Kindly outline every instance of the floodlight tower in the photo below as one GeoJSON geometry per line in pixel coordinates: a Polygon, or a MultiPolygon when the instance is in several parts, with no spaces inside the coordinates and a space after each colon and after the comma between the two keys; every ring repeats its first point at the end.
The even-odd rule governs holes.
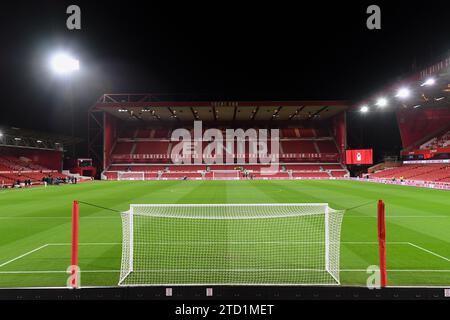
{"type": "MultiPolygon", "coordinates": [[[[51,56],[50,61],[50,66],[53,73],[63,78],[68,87],[69,95],[70,95],[68,100],[71,114],[71,135],[74,139],[74,116],[73,97],[72,78],[72,74],[80,69],[80,65],[79,60],[64,52],[58,52],[51,56]]],[[[72,149],[72,157],[75,158],[75,147],[73,144],[72,149]]]]}

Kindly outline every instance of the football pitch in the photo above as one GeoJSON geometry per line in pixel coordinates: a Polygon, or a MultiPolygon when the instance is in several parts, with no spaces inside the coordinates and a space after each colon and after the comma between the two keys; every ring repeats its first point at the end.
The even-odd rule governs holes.
{"type": "MultiPolygon", "coordinates": [[[[62,287],[66,285],[71,253],[71,206],[74,199],[95,205],[80,204],[80,241],[79,260],[82,286],[116,286],[119,280],[121,259],[122,231],[120,214],[103,208],[126,211],[130,204],[234,204],[278,203],[327,203],[333,209],[348,209],[344,216],[341,238],[340,277],[342,285],[365,285],[368,277],[367,268],[372,265],[378,265],[377,222],[377,199],[383,199],[386,204],[387,262],[389,285],[402,286],[450,286],[450,192],[446,191],[351,181],[310,180],[296,181],[159,181],[99,182],[18,190],[0,190],[0,287],[62,287]]],[[[175,250],[182,252],[184,244],[180,242],[175,250]]]]}

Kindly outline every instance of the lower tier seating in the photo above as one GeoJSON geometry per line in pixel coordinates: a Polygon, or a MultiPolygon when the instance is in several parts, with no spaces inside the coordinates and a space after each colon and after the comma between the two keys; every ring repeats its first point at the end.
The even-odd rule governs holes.
{"type": "Polygon", "coordinates": [[[384,170],[370,175],[371,178],[390,179],[399,179],[417,181],[442,182],[448,182],[448,179],[450,179],[450,165],[432,164],[428,165],[406,165],[398,167],[392,168],[387,168],[384,170]]]}
{"type": "Polygon", "coordinates": [[[121,172],[121,177],[127,177],[122,173],[130,172],[129,176],[133,179],[145,177],[145,179],[214,179],[213,171],[231,171],[230,177],[233,176],[232,172],[236,172],[240,179],[287,179],[310,178],[322,178],[343,177],[348,176],[348,171],[340,164],[285,164],[281,163],[270,175],[266,171],[274,169],[264,165],[248,165],[244,164],[222,165],[169,165],[171,164],[164,165],[126,164],[128,165],[119,164],[111,165],[109,169],[104,172],[104,177],[109,180],[114,180],[118,179],[118,173],[121,172]],[[144,172],[144,175],[135,176],[134,172],[144,172]]]}

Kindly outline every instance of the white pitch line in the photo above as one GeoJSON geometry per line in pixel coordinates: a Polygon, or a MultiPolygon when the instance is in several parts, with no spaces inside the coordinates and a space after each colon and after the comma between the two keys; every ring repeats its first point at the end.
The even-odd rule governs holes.
{"type": "MultiPolygon", "coordinates": [[[[0,271],[0,274],[55,274],[62,273],[66,274],[68,270],[36,270],[34,271],[0,271]]],[[[389,269],[386,271],[391,272],[428,273],[450,273],[450,270],[434,269],[427,270],[419,269],[389,269]]],[[[80,270],[81,273],[117,273],[121,272],[121,270],[80,270]]],[[[367,269],[342,269],[341,272],[367,272],[367,269]]],[[[140,272],[165,272],[169,270],[164,269],[163,271],[159,270],[144,270],[140,272]]],[[[305,269],[296,269],[299,271],[310,271],[305,269]]],[[[280,269],[280,271],[290,271],[287,269],[280,269]]],[[[229,271],[242,271],[240,270],[226,270],[229,271]]],[[[197,271],[195,270],[182,270],[185,271],[197,271]]],[[[316,270],[319,271],[326,271],[324,270],[316,270]]],[[[174,270],[178,272],[181,270],[174,270]]]]}
{"type": "MultiPolygon", "coordinates": [[[[81,245],[88,245],[92,246],[99,245],[120,245],[123,243],[119,243],[111,242],[113,243],[103,242],[105,243],[100,242],[98,243],[78,243],[79,247],[81,245]]],[[[69,243],[50,243],[47,245],[52,246],[70,246],[73,244],[69,243]]]]}
{"type": "MultiPolygon", "coordinates": [[[[178,242],[174,241],[172,242],[152,242],[140,243],[143,244],[166,245],[171,244],[193,244],[191,243],[200,244],[213,244],[217,243],[232,244],[287,244],[291,243],[298,244],[305,244],[309,243],[314,244],[320,244],[325,243],[324,241],[318,242],[304,242],[290,241],[252,242],[231,242],[227,241],[223,242],[192,242],[180,241],[178,242]]],[[[364,241],[342,241],[341,244],[368,245],[378,245],[378,242],[374,241],[362,242],[364,241]]],[[[79,243],[79,245],[89,245],[93,246],[98,245],[122,245],[122,243],[116,242],[96,242],[98,243],[92,242],[94,243],[79,243]]],[[[48,246],[67,246],[71,245],[71,243],[49,243],[48,246]]],[[[409,242],[387,242],[388,245],[409,245],[409,242]]]]}
{"type": "MultiPolygon", "coordinates": [[[[34,271],[0,271],[0,274],[57,274],[61,273],[68,274],[67,270],[36,270],[34,271]]],[[[117,273],[122,272],[119,270],[80,270],[81,273],[117,273]]]]}
{"type": "Polygon", "coordinates": [[[3,263],[4,264],[0,264],[0,268],[9,264],[15,261],[33,253],[44,248],[48,246],[50,244],[46,244],[27,252],[21,255],[3,263]]]}
{"type": "MultiPolygon", "coordinates": [[[[408,272],[415,273],[413,272],[424,273],[431,273],[435,272],[440,273],[450,273],[450,269],[428,269],[430,270],[422,269],[387,269],[387,272],[408,272]]],[[[367,272],[367,269],[341,269],[340,272],[367,272]]]]}
{"type": "MultiPolygon", "coordinates": [[[[46,216],[28,217],[24,216],[20,217],[12,217],[2,216],[4,217],[0,217],[0,220],[16,219],[20,220],[25,219],[64,219],[69,220],[73,218],[71,217],[58,216],[54,217],[46,216]]],[[[118,216],[97,216],[95,217],[79,217],[82,219],[118,219],[118,216]]]]}
{"type": "MultiPolygon", "coordinates": [[[[395,218],[450,218],[450,216],[438,215],[424,215],[416,216],[410,215],[406,216],[398,215],[396,216],[386,216],[386,219],[395,218]]],[[[375,219],[378,217],[376,216],[372,216],[354,215],[346,215],[343,217],[348,218],[371,218],[375,219]]]]}
{"type": "MultiPolygon", "coordinates": [[[[395,216],[386,216],[386,219],[403,219],[401,218],[413,219],[417,218],[424,219],[429,218],[433,219],[440,218],[445,219],[450,218],[450,216],[438,215],[407,215],[409,216],[403,215],[399,215],[395,216]]],[[[17,219],[69,219],[69,220],[73,218],[68,216],[67,217],[61,216],[52,217],[50,216],[38,216],[34,217],[22,216],[0,216],[0,220],[17,219]]],[[[118,219],[118,216],[94,216],[92,217],[88,216],[86,217],[80,217],[80,219],[118,219]]],[[[355,215],[347,214],[344,218],[367,218],[376,219],[378,216],[355,215]]]]}
{"type": "Polygon", "coordinates": [[[448,262],[450,262],[450,259],[440,255],[434,252],[419,246],[413,243],[409,242],[408,243],[408,244],[416,248],[428,253],[444,260],[448,262]]]}

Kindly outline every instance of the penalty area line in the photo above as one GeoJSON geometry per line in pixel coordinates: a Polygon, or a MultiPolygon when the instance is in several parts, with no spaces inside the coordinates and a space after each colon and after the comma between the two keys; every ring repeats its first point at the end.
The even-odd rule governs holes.
{"type": "Polygon", "coordinates": [[[31,254],[44,248],[48,246],[49,246],[49,244],[45,244],[32,250],[25,253],[12,259],[1,264],[0,263],[0,268],[5,266],[13,262],[31,254]]]}
{"type": "Polygon", "coordinates": [[[430,250],[424,248],[413,243],[409,242],[408,243],[408,244],[418,249],[428,253],[439,258],[444,260],[448,262],[450,262],[450,259],[436,253],[430,250]]]}
{"type": "MultiPolygon", "coordinates": [[[[251,242],[253,241],[245,242],[230,242],[226,241],[208,242],[197,241],[199,242],[179,241],[173,241],[169,242],[143,242],[139,244],[165,245],[167,245],[174,244],[172,245],[187,244],[222,244],[226,243],[237,244],[296,244],[322,244],[326,242],[322,241],[313,242],[297,241],[273,241],[251,242]]],[[[78,245],[88,246],[92,246],[115,245],[123,245],[119,242],[87,242],[85,243],[79,243],[78,245]]],[[[341,244],[358,245],[378,245],[378,242],[372,241],[342,241],[341,244]]],[[[70,246],[72,243],[49,243],[48,246],[70,246]]],[[[398,242],[387,242],[388,245],[409,245],[409,242],[398,242]]]]}

